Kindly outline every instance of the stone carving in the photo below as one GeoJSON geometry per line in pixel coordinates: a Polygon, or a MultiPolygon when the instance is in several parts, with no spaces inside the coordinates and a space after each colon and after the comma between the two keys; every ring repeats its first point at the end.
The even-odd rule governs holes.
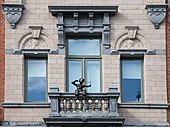
{"type": "Polygon", "coordinates": [[[48,46],[47,45],[43,39],[39,39],[41,40],[32,38],[30,40],[29,38],[27,42],[24,43],[26,44],[22,47],[25,49],[47,49],[48,46]]]}
{"type": "Polygon", "coordinates": [[[32,29],[32,35],[34,39],[39,39],[40,37],[41,32],[43,27],[41,26],[30,26],[28,27],[32,29]]]}
{"type": "Polygon", "coordinates": [[[163,21],[165,18],[168,7],[169,6],[165,4],[163,5],[146,5],[145,9],[149,10],[148,11],[147,13],[151,22],[155,25],[155,29],[159,29],[160,25],[163,21]]]}
{"type": "Polygon", "coordinates": [[[89,21],[88,26],[89,24],[89,33],[93,33],[94,25],[94,20],[93,22],[94,18],[93,20],[94,16],[94,13],[88,13],[89,17],[89,21]]]}
{"type": "Polygon", "coordinates": [[[139,32],[139,27],[137,26],[126,26],[124,27],[128,30],[117,37],[114,48],[115,49],[119,50],[120,49],[149,49],[150,47],[150,46],[149,42],[146,41],[143,34],[142,34],[140,30],[139,32]]]}
{"type": "Polygon", "coordinates": [[[54,49],[54,44],[51,38],[46,33],[42,32],[40,34],[38,39],[37,37],[39,36],[34,37],[34,35],[39,35],[37,34],[33,34],[33,32],[29,32],[25,34],[20,38],[18,46],[19,49],[54,49]]]}
{"type": "Polygon", "coordinates": [[[143,49],[143,44],[138,40],[126,40],[122,42],[120,46],[120,49],[143,49]]]}
{"type": "Polygon", "coordinates": [[[136,37],[137,32],[139,28],[138,26],[125,26],[125,27],[127,30],[128,35],[129,39],[135,39],[136,37]]]}
{"type": "Polygon", "coordinates": [[[78,17],[79,14],[77,13],[73,13],[74,21],[73,20],[74,28],[74,33],[78,33],[78,32],[79,26],[78,28],[79,25],[78,20],[79,22],[78,17]]]}
{"type": "Polygon", "coordinates": [[[3,9],[5,13],[6,17],[8,21],[11,25],[12,29],[15,29],[16,27],[16,25],[20,20],[22,16],[24,8],[24,5],[22,4],[8,4],[4,3],[6,4],[2,4],[3,9]]]}
{"type": "Polygon", "coordinates": [[[27,39],[25,41],[22,48],[25,49],[47,49],[48,47],[47,42],[46,44],[45,38],[44,40],[41,36],[41,32],[43,27],[41,26],[29,26],[30,29],[32,29],[32,36],[31,36],[27,39]]]}
{"type": "Polygon", "coordinates": [[[87,92],[85,88],[86,87],[91,87],[91,83],[90,85],[85,85],[84,83],[85,79],[81,78],[79,80],[75,80],[72,82],[71,82],[75,87],[76,85],[77,90],[75,90],[75,95],[77,99],[82,96],[85,100],[87,92]],[[79,83],[78,84],[78,82],[79,82],[79,83]]]}

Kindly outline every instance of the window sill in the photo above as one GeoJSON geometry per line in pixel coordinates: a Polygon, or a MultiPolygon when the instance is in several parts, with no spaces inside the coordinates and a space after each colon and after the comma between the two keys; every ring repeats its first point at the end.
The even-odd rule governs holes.
{"type": "Polygon", "coordinates": [[[147,108],[160,109],[166,109],[170,106],[167,104],[154,104],[146,103],[148,104],[135,103],[131,104],[133,103],[119,103],[118,106],[120,108],[147,108]]]}
{"type": "Polygon", "coordinates": [[[32,102],[18,103],[12,103],[4,102],[3,104],[2,102],[2,107],[5,108],[50,108],[50,103],[46,102],[35,102],[37,103],[32,102]]]}

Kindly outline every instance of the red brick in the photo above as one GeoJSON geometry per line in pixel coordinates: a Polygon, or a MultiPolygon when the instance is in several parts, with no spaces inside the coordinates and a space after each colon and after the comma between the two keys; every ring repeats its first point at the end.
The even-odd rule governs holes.
{"type": "MultiPolygon", "coordinates": [[[[0,103],[4,101],[4,93],[5,77],[5,19],[1,6],[0,9],[0,103]]],[[[3,121],[4,119],[4,110],[0,105],[0,121],[3,121]]],[[[4,2],[4,0],[0,0],[0,6],[2,2],[3,4],[4,2]]]]}

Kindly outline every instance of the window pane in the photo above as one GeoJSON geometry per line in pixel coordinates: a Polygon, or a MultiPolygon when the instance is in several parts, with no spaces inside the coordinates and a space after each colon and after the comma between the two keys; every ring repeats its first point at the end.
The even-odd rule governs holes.
{"type": "Polygon", "coordinates": [[[45,101],[46,99],[46,81],[47,83],[46,78],[46,60],[28,60],[28,80],[27,97],[27,101],[45,101]]]}
{"type": "Polygon", "coordinates": [[[82,68],[82,61],[77,61],[79,60],[75,61],[70,61],[68,62],[69,66],[68,64],[69,68],[69,71],[68,69],[69,73],[69,78],[68,82],[69,86],[69,92],[75,92],[76,88],[73,84],[71,84],[72,81],[77,80],[82,77],[82,70],[81,72],[82,68]]]}
{"type": "Polygon", "coordinates": [[[135,102],[142,101],[141,96],[142,96],[141,93],[142,78],[141,74],[143,73],[141,72],[142,66],[142,61],[140,60],[123,60],[122,63],[122,102],[135,102]]]}
{"type": "Polygon", "coordinates": [[[86,81],[87,83],[91,82],[91,87],[89,87],[87,88],[88,92],[100,92],[100,77],[101,79],[100,74],[100,61],[87,61],[86,69],[87,73],[86,77],[87,77],[86,81]]]}
{"type": "Polygon", "coordinates": [[[76,39],[78,40],[73,39],[69,39],[68,42],[68,55],[100,55],[100,44],[99,39],[76,39]]]}

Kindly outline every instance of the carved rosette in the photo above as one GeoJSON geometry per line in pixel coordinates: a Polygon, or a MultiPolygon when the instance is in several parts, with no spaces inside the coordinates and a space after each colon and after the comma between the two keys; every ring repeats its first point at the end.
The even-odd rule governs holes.
{"type": "Polygon", "coordinates": [[[148,11],[147,13],[151,22],[155,25],[155,29],[159,29],[161,23],[164,21],[168,7],[168,5],[164,4],[166,5],[146,5],[145,9],[149,10],[148,11]]]}
{"type": "Polygon", "coordinates": [[[16,25],[20,20],[22,16],[24,8],[25,8],[23,4],[8,4],[4,3],[6,4],[2,4],[3,9],[5,13],[6,17],[8,21],[11,25],[12,29],[15,29],[16,27],[16,25]]]}

